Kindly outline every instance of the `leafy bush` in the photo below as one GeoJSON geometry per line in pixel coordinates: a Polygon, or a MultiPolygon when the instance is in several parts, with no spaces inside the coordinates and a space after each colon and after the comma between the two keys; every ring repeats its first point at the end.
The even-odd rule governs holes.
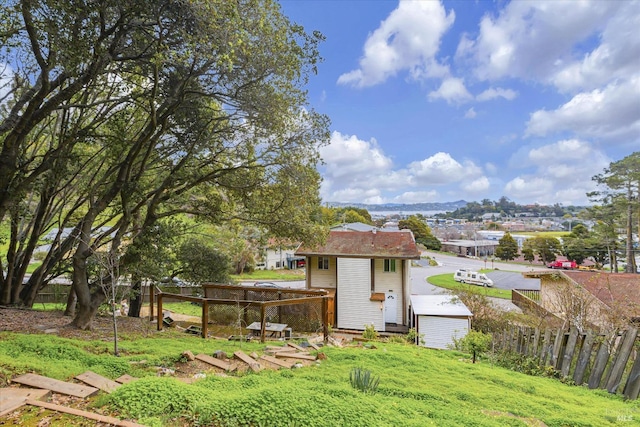
{"type": "Polygon", "coordinates": [[[363,333],[363,338],[367,340],[374,340],[378,339],[379,335],[377,331],[375,330],[375,326],[372,324],[367,324],[363,333]]]}
{"type": "Polygon", "coordinates": [[[352,387],[357,389],[365,393],[371,394],[375,393],[379,385],[380,377],[372,377],[370,371],[357,367],[353,368],[350,374],[350,380],[352,387]]]}
{"type": "Polygon", "coordinates": [[[466,336],[460,339],[454,339],[455,348],[468,352],[472,354],[472,363],[476,362],[477,355],[484,353],[488,350],[492,340],[492,335],[478,331],[470,330],[466,336]]]}

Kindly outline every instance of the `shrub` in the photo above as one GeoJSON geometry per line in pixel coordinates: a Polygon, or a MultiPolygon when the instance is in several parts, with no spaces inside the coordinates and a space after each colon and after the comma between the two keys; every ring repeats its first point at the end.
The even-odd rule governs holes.
{"type": "Polygon", "coordinates": [[[365,370],[357,367],[353,368],[350,374],[350,380],[352,387],[357,389],[365,393],[371,394],[375,393],[378,387],[380,378],[379,376],[374,378],[369,370],[365,370]]]}
{"type": "Polygon", "coordinates": [[[484,333],[480,331],[475,331],[473,330],[468,332],[466,336],[460,339],[454,339],[455,347],[472,354],[472,363],[475,363],[477,355],[485,352],[488,350],[492,340],[491,334],[484,333]]]}
{"type": "Polygon", "coordinates": [[[365,325],[365,329],[363,333],[363,338],[367,340],[376,340],[379,336],[377,331],[375,330],[375,326],[372,324],[367,324],[369,325],[365,325]]]}

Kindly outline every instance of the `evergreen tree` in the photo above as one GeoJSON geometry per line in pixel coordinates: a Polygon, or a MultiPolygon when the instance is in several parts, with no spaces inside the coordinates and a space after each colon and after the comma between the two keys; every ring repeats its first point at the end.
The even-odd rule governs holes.
{"type": "Polygon", "coordinates": [[[515,259],[518,255],[518,247],[517,243],[510,233],[506,232],[503,237],[499,240],[499,244],[496,248],[495,254],[499,258],[503,260],[507,261],[515,259]]]}

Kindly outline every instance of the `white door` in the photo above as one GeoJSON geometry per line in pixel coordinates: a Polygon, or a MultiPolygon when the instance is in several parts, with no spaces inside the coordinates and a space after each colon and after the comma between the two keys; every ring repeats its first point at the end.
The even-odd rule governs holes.
{"type": "Polygon", "coordinates": [[[385,323],[396,323],[397,315],[397,297],[396,293],[389,293],[389,292],[385,294],[385,323]]]}

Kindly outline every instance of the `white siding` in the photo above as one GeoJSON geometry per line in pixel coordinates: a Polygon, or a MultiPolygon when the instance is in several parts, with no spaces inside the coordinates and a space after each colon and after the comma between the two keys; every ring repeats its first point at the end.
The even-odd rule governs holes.
{"type": "Polygon", "coordinates": [[[337,258],[338,284],[336,292],[337,302],[337,328],[363,330],[367,324],[373,324],[377,331],[385,331],[384,314],[380,302],[370,301],[371,293],[371,274],[370,259],[337,258]]]}
{"type": "Polygon", "coordinates": [[[402,266],[403,260],[396,260],[396,272],[384,272],[384,259],[375,259],[375,292],[385,293],[394,292],[398,301],[396,309],[395,324],[402,324],[402,312],[403,308],[402,299],[402,266]]]}
{"type": "Polygon", "coordinates": [[[310,287],[315,288],[336,288],[336,257],[329,257],[329,270],[322,270],[318,269],[318,257],[314,257],[310,257],[310,265],[306,266],[309,271],[311,279],[310,287]]]}
{"type": "Polygon", "coordinates": [[[468,332],[468,327],[469,323],[468,319],[454,318],[435,316],[418,316],[418,333],[424,341],[424,347],[443,349],[447,349],[454,345],[452,336],[458,339],[463,338],[468,332]]]}

